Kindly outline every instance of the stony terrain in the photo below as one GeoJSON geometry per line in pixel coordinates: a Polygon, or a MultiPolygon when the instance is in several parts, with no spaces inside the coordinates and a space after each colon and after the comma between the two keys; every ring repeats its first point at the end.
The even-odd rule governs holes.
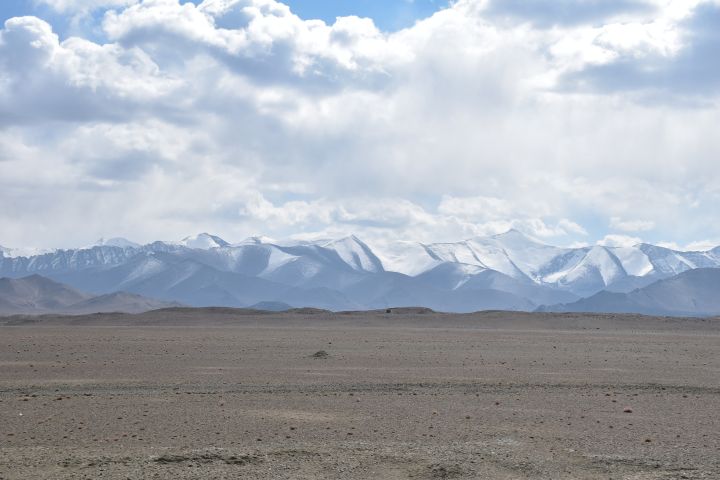
{"type": "Polygon", "coordinates": [[[138,315],[101,315],[78,317],[0,317],[0,478],[206,479],[210,478],[495,479],[718,479],[720,474],[720,323],[717,319],[678,319],[626,316],[488,313],[469,315],[439,315],[420,310],[345,314],[305,311],[273,315],[226,310],[171,310],[138,315]]]}

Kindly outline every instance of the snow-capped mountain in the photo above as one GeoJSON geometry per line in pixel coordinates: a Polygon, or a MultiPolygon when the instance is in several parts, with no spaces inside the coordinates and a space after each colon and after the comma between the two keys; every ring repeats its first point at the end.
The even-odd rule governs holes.
{"type": "Polygon", "coordinates": [[[528,310],[542,305],[567,304],[603,291],[626,293],[691,270],[703,268],[720,268],[720,247],[706,252],[683,252],[647,244],[625,247],[599,247],[563,248],[546,245],[515,230],[503,234],[449,243],[397,242],[374,249],[355,236],[311,241],[279,241],[264,237],[251,237],[233,244],[215,235],[204,233],[177,241],[158,242],[142,245],[120,238],[99,241],[91,247],[59,250],[36,255],[19,256],[10,249],[0,250],[0,276],[17,278],[38,273],[76,288],[98,294],[123,291],[191,305],[247,306],[263,302],[280,302],[295,306],[312,306],[335,309],[380,308],[411,305],[458,311],[498,308],[528,310]]]}
{"type": "Polygon", "coordinates": [[[230,245],[228,242],[217,236],[206,233],[200,233],[200,234],[183,238],[178,244],[193,249],[201,249],[208,250],[214,248],[226,247],[230,245]]]}
{"type": "Polygon", "coordinates": [[[55,250],[35,248],[33,247],[13,248],[5,247],[0,244],[0,257],[10,258],[23,257],[28,257],[40,255],[46,253],[54,252],[55,250]]]}
{"type": "Polygon", "coordinates": [[[377,273],[384,271],[384,269],[381,261],[366,244],[353,235],[339,240],[332,241],[322,244],[322,247],[334,251],[343,261],[354,269],[358,271],[377,273]]]}
{"type": "Polygon", "coordinates": [[[389,263],[399,266],[399,270],[415,276],[444,263],[468,265],[493,270],[519,280],[529,280],[537,284],[571,292],[580,296],[588,296],[607,288],[615,288],[629,291],[645,283],[642,279],[655,280],[678,274],[690,269],[720,267],[720,247],[708,252],[681,252],[647,244],[641,244],[631,247],[613,247],[597,246],[577,248],[562,248],[545,245],[516,230],[511,230],[505,233],[488,237],[479,237],[456,243],[449,243],[405,245],[408,255],[405,259],[412,259],[415,264],[402,262],[403,256],[395,248],[389,263]]]}

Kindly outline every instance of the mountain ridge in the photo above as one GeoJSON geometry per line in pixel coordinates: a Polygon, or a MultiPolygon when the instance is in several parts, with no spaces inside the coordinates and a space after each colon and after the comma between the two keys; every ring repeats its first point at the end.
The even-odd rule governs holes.
{"type": "Polygon", "coordinates": [[[176,302],[165,302],[126,292],[117,292],[96,296],[76,289],[64,284],[34,273],[29,276],[15,279],[6,277],[0,278],[0,315],[33,314],[61,313],[66,314],[112,313],[116,312],[125,313],[141,313],[162,308],[167,308],[182,305],[176,302]]]}
{"type": "Polygon", "coordinates": [[[710,268],[701,268],[686,271],[675,276],[655,282],[627,293],[603,291],[569,304],[563,304],[540,307],[537,311],[548,312],[607,313],[635,313],[670,316],[716,316],[720,310],[720,269],[710,268]]]}
{"type": "Polygon", "coordinates": [[[539,307],[570,304],[603,292],[624,294],[691,270],[720,267],[720,247],[702,252],[684,252],[649,244],[639,244],[633,247],[588,246],[575,248],[547,246],[515,229],[502,234],[443,243],[398,242],[375,248],[354,235],[339,238],[308,241],[276,241],[266,237],[251,237],[234,244],[214,235],[205,233],[170,242],[156,241],[142,246],[121,238],[101,241],[90,247],[60,250],[27,257],[0,255],[0,276],[15,278],[39,274],[97,295],[121,291],[196,306],[248,307],[263,302],[339,310],[382,308],[411,305],[450,311],[469,311],[486,309],[533,310],[539,307]]]}

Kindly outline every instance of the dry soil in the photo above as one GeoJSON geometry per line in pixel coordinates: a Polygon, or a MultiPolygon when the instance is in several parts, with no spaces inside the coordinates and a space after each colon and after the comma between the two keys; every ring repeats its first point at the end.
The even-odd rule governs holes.
{"type": "Polygon", "coordinates": [[[720,479],[720,321],[716,319],[677,319],[625,316],[488,313],[469,315],[444,315],[415,311],[333,314],[313,311],[279,314],[257,314],[227,310],[175,310],[138,315],[101,315],[78,317],[0,318],[0,479],[235,479],[453,479],[720,479]]]}

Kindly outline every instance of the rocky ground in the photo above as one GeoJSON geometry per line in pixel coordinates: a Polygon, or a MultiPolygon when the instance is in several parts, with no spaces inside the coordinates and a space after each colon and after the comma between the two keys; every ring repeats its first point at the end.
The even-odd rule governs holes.
{"type": "Polygon", "coordinates": [[[409,311],[345,314],[314,312],[257,315],[221,310],[171,310],[147,314],[0,319],[0,479],[137,479],[281,478],[417,479],[468,478],[499,479],[720,479],[720,321],[639,317],[499,313],[443,315],[409,311]]]}

